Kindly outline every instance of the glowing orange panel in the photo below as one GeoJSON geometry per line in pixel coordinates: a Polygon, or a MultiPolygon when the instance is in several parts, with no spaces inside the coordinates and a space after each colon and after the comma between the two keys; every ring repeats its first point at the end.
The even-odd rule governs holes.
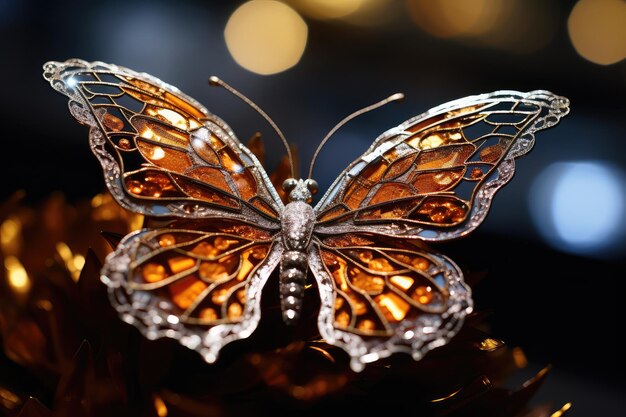
{"type": "Polygon", "coordinates": [[[450,168],[456,167],[464,164],[465,162],[474,151],[475,147],[472,145],[467,144],[463,145],[456,145],[444,147],[428,151],[424,151],[419,154],[416,160],[416,168],[419,170],[450,168]]]}
{"type": "Polygon", "coordinates": [[[205,183],[220,189],[232,195],[232,191],[228,184],[224,175],[220,170],[216,168],[206,167],[199,167],[191,170],[186,173],[186,175],[199,180],[205,183]]]}
{"type": "Polygon", "coordinates": [[[386,183],[379,187],[375,194],[368,202],[368,206],[412,196],[416,194],[414,190],[409,186],[405,184],[401,183],[397,183],[386,183]]]}
{"type": "Polygon", "coordinates": [[[403,157],[391,163],[383,175],[383,179],[387,180],[395,178],[405,173],[412,165],[416,158],[416,154],[415,153],[403,157]]]}
{"type": "Polygon", "coordinates": [[[193,277],[186,277],[186,278],[176,281],[168,286],[168,289],[172,297],[172,301],[180,308],[184,310],[190,307],[196,300],[199,295],[207,288],[207,284],[204,283],[193,277]]]}
{"type": "Polygon", "coordinates": [[[192,166],[191,162],[187,154],[183,152],[145,142],[141,140],[137,140],[137,144],[140,151],[144,158],[155,165],[172,171],[182,173],[192,166]]]}
{"type": "Polygon", "coordinates": [[[459,168],[446,170],[435,172],[430,172],[418,174],[411,180],[413,186],[417,189],[418,193],[423,194],[438,192],[454,188],[463,177],[465,170],[464,166],[459,168]]]}

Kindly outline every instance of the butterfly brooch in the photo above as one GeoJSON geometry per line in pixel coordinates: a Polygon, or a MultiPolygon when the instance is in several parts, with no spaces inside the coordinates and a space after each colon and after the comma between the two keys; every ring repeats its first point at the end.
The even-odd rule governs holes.
{"type": "MultiPolygon", "coordinates": [[[[294,325],[301,314],[305,285],[314,283],[321,299],[317,324],[321,336],[327,343],[343,348],[350,356],[353,371],[395,352],[409,352],[415,360],[454,337],[472,309],[471,293],[458,266],[451,259],[426,247],[425,242],[448,241],[468,234],[483,222],[495,193],[513,177],[516,161],[533,147],[535,132],[555,125],[569,110],[569,100],[546,91],[503,91],[467,97],[438,106],[379,135],[367,151],[341,173],[315,206],[310,205],[318,186],[309,172],[308,179],[297,179],[292,165],[292,176],[278,190],[252,151],[242,144],[228,125],[186,94],[154,77],[114,65],[73,60],[45,63],[44,76],[54,89],[69,97],[69,110],[77,121],[88,126],[90,147],[102,165],[106,186],[121,206],[146,216],[159,226],[128,234],[106,259],[101,277],[121,318],[137,327],[148,339],[169,337],[198,352],[211,364],[226,344],[251,336],[260,321],[262,289],[276,269],[283,321],[294,325]]],[[[244,96],[214,76],[211,83],[223,86],[256,108],[273,125],[270,118],[244,96]]],[[[401,96],[397,95],[350,115],[346,120],[401,96]]]]}

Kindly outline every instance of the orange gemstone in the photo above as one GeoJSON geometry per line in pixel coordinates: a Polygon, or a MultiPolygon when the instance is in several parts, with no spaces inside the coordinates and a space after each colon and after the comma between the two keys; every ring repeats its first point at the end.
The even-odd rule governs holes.
{"type": "Polygon", "coordinates": [[[131,148],[131,144],[129,140],[125,138],[123,138],[119,140],[118,145],[121,148],[127,150],[131,148]]]}
{"type": "Polygon", "coordinates": [[[470,178],[476,180],[482,178],[483,174],[482,170],[478,168],[473,168],[470,174],[470,178]]]}
{"type": "Polygon", "coordinates": [[[109,113],[104,113],[102,120],[103,123],[106,128],[112,131],[120,131],[123,129],[124,125],[123,121],[119,118],[109,113]]]}
{"type": "Polygon", "coordinates": [[[147,283],[152,283],[160,281],[165,278],[167,275],[165,267],[163,265],[156,263],[149,263],[145,265],[141,268],[143,278],[147,283]]]}
{"type": "Polygon", "coordinates": [[[193,278],[189,278],[174,282],[170,285],[169,289],[172,296],[172,301],[180,308],[184,310],[190,307],[195,302],[197,298],[207,287],[205,283],[193,278]]]}
{"type": "Polygon", "coordinates": [[[347,312],[343,311],[336,316],[336,324],[342,327],[345,327],[349,325],[350,321],[350,316],[347,312]]]}
{"type": "Polygon", "coordinates": [[[429,216],[432,221],[436,223],[442,223],[449,219],[449,213],[448,215],[449,210],[445,207],[440,206],[440,207],[435,208],[430,212],[430,216],[429,216]]]}
{"type": "Polygon", "coordinates": [[[405,291],[409,289],[413,284],[414,280],[410,277],[402,275],[395,275],[389,278],[389,280],[395,285],[405,291]]]}
{"type": "Polygon", "coordinates": [[[425,305],[429,304],[432,300],[434,296],[432,289],[432,287],[428,286],[421,286],[417,288],[416,289],[414,293],[413,298],[420,303],[425,305]]]}
{"type": "Polygon", "coordinates": [[[165,247],[175,245],[176,241],[175,237],[171,234],[164,234],[159,237],[159,244],[161,247],[165,247]]]}
{"type": "Polygon", "coordinates": [[[361,273],[351,279],[352,284],[358,288],[371,294],[379,294],[383,290],[385,283],[384,279],[380,277],[373,276],[365,273],[361,273]]]}
{"type": "Polygon", "coordinates": [[[387,259],[383,258],[375,258],[370,261],[368,267],[369,265],[369,268],[377,270],[386,272],[393,271],[395,268],[391,265],[387,259]]]}
{"type": "Polygon", "coordinates": [[[345,301],[344,300],[342,297],[336,297],[334,306],[335,310],[339,310],[344,304],[345,301]]]}
{"type": "Polygon", "coordinates": [[[267,254],[268,250],[266,247],[260,246],[256,246],[252,248],[251,254],[252,258],[259,260],[261,260],[265,258],[267,254]]]}
{"type": "Polygon", "coordinates": [[[171,271],[175,274],[188,269],[193,268],[196,264],[196,260],[192,258],[184,256],[175,257],[171,258],[167,261],[171,271]]]}
{"type": "Polygon", "coordinates": [[[213,243],[214,243],[215,248],[216,248],[221,251],[225,251],[230,246],[231,242],[231,241],[218,236],[219,237],[216,237],[213,243]]]}
{"type": "Polygon", "coordinates": [[[227,312],[228,318],[232,320],[241,317],[241,316],[243,312],[242,306],[238,303],[236,302],[232,302],[228,307],[227,312]]]}
{"type": "Polygon", "coordinates": [[[369,319],[363,319],[357,324],[357,328],[362,331],[370,331],[374,330],[376,326],[374,322],[375,321],[373,321],[369,319]]]}
{"type": "Polygon", "coordinates": [[[423,271],[427,270],[430,265],[430,262],[426,259],[421,257],[418,257],[414,258],[412,262],[411,261],[412,266],[419,270],[423,271]]]}
{"type": "Polygon", "coordinates": [[[246,301],[246,293],[245,289],[241,289],[236,292],[236,296],[240,303],[245,305],[246,301]]]}
{"type": "Polygon", "coordinates": [[[215,309],[211,308],[205,308],[200,311],[199,316],[201,319],[209,321],[214,321],[218,319],[218,317],[215,309]]]}
{"type": "Polygon", "coordinates": [[[143,185],[143,195],[144,195],[157,198],[161,196],[162,191],[161,187],[158,184],[147,182],[143,185]]]}
{"type": "Polygon", "coordinates": [[[218,254],[218,251],[210,244],[206,241],[204,241],[199,243],[190,251],[193,253],[200,256],[208,257],[212,257],[218,254]]]}
{"type": "Polygon", "coordinates": [[[228,274],[225,267],[221,264],[214,262],[202,262],[199,267],[199,273],[202,278],[212,282],[220,280],[228,279],[228,274]]]}
{"type": "Polygon", "coordinates": [[[383,314],[389,321],[396,322],[403,320],[406,316],[410,309],[410,305],[398,295],[392,292],[388,292],[378,296],[374,299],[380,307],[383,314]]]}
{"type": "Polygon", "coordinates": [[[130,180],[126,182],[127,189],[133,194],[139,195],[143,192],[143,187],[142,183],[136,180],[130,180]]]}
{"type": "Polygon", "coordinates": [[[371,251],[367,250],[366,250],[359,253],[358,256],[360,260],[366,263],[369,263],[373,258],[373,254],[371,251]]]}
{"type": "Polygon", "coordinates": [[[223,304],[226,300],[228,295],[228,289],[224,288],[223,288],[213,291],[213,295],[212,293],[211,299],[214,303],[219,305],[223,304]]]}

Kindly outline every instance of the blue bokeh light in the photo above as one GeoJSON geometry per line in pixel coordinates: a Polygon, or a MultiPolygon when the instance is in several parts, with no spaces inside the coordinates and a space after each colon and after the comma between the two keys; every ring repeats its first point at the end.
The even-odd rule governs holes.
{"type": "Polygon", "coordinates": [[[626,204],[626,177],[620,170],[607,164],[599,162],[560,162],[547,167],[537,178],[532,188],[530,202],[533,219],[539,231],[549,244],[563,251],[581,254],[598,255],[614,253],[622,244],[618,241],[625,236],[626,204]]]}

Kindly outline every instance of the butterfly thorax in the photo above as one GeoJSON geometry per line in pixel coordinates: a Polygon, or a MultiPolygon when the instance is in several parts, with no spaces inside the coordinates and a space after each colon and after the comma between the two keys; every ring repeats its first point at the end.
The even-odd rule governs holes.
{"type": "Polygon", "coordinates": [[[308,266],[307,259],[307,251],[310,243],[315,221],[315,216],[312,206],[308,203],[312,197],[310,187],[312,183],[308,180],[294,180],[285,185],[285,189],[289,191],[290,201],[285,207],[281,215],[281,231],[284,250],[280,265],[280,285],[281,305],[283,320],[288,324],[295,324],[299,318],[301,309],[308,266]]]}

